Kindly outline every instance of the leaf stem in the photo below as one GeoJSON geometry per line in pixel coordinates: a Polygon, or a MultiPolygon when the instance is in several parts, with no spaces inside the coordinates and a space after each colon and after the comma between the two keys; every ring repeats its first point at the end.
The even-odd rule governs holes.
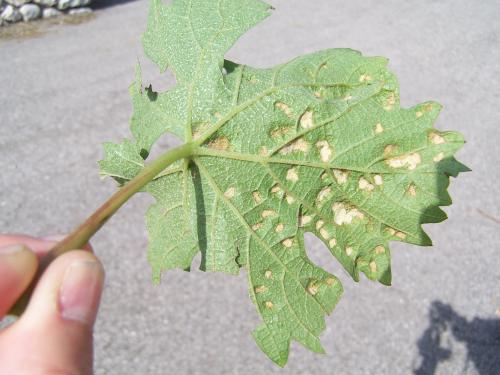
{"type": "Polygon", "coordinates": [[[40,261],[36,274],[29,287],[16,303],[9,313],[13,315],[20,315],[25,309],[28,303],[34,288],[45,270],[54,259],[67,252],[74,249],[79,249],[85,246],[91,238],[121,206],[137,192],[166,168],[174,162],[178,160],[190,157],[197,146],[192,143],[187,143],[163,154],[152,162],[144,167],[138,175],[128,182],[116,192],[78,227],[66,237],[55,245],[40,261]]]}

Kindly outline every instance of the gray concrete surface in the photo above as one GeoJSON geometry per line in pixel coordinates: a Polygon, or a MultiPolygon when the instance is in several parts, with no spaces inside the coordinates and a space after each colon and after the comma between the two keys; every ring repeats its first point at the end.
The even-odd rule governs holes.
{"type": "MultiPolygon", "coordinates": [[[[241,39],[228,55],[233,59],[262,67],[277,64],[296,55],[328,47],[352,47],[370,55],[388,56],[400,80],[403,105],[408,106],[433,98],[446,106],[436,126],[462,131],[469,142],[457,157],[474,170],[452,182],[450,190],[456,204],[446,209],[450,220],[427,228],[435,244],[429,248],[393,244],[393,286],[388,288],[363,280],[358,284],[352,283],[323,247],[310,238],[308,251],[313,260],[340,275],[347,291],[328,323],[322,339],[328,354],[319,357],[294,343],[288,365],[283,371],[271,363],[253,343],[250,333],[259,321],[248,296],[245,277],[175,271],[167,274],[161,286],[152,286],[145,254],[146,238],[143,215],[151,199],[143,195],[135,198],[124,207],[92,241],[107,270],[106,290],[96,330],[95,371],[100,374],[500,374],[500,150],[500,5],[499,1],[441,0],[350,0],[273,0],[276,14],[241,39]]],[[[158,90],[172,85],[172,77],[161,77],[153,65],[143,57],[139,39],[145,27],[147,1],[137,1],[98,10],[94,19],[78,25],[58,25],[34,38],[0,40],[0,231],[40,235],[69,231],[116,189],[112,180],[99,180],[96,162],[101,156],[101,142],[126,137],[131,109],[127,91],[137,59],[142,62],[145,82],[152,82],[158,90]]],[[[161,147],[172,144],[170,139],[164,139],[161,147]]]]}

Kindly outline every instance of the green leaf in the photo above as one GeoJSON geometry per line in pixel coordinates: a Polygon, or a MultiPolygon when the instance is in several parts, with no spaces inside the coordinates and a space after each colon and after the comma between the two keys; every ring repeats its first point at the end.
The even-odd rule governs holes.
{"type": "Polygon", "coordinates": [[[122,184],[139,173],[155,141],[167,131],[196,145],[192,158],[175,162],[143,188],[157,199],[148,211],[149,255],[154,281],[159,281],[162,271],[173,268],[189,269],[193,258],[200,251],[202,255],[201,269],[237,274],[242,266],[246,270],[250,294],[263,321],[252,335],[261,349],[281,367],[286,363],[291,339],[299,342],[314,352],[324,353],[318,337],[325,327],[324,316],[332,312],[342,293],[340,280],[309,261],[304,246],[304,233],[309,232],[320,238],[353,279],[358,281],[360,272],[386,285],[391,283],[389,241],[398,241],[431,246],[431,241],[420,224],[439,222],[447,217],[439,206],[452,204],[446,189],[450,178],[468,169],[454,159],[453,155],[465,142],[457,132],[440,132],[432,126],[442,106],[431,101],[408,109],[400,108],[397,79],[386,68],[387,60],[379,57],[366,57],[350,49],[331,49],[303,56],[271,69],[258,69],[224,60],[224,55],[238,37],[269,14],[269,6],[256,0],[228,0],[224,1],[178,0],[167,6],[156,0],[152,0],[147,30],[143,39],[146,54],[164,71],[168,66],[177,77],[177,86],[162,94],[143,88],[139,70],[131,92],[134,108],[131,126],[134,139],[117,145],[105,144],[105,158],[100,163],[102,175],[111,175],[122,184]]]}

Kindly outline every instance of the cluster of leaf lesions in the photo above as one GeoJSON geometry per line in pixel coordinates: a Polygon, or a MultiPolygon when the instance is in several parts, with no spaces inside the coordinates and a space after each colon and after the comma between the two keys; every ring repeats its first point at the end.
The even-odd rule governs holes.
{"type": "Polygon", "coordinates": [[[272,69],[256,69],[226,61],[222,64],[224,54],[238,35],[266,16],[268,7],[257,1],[229,1],[222,13],[212,2],[177,0],[169,8],[153,0],[148,29],[144,37],[145,51],[163,71],[169,65],[179,81],[172,90],[158,94],[142,88],[139,75],[131,90],[134,107],[132,122],[133,141],[106,145],[106,157],[101,163],[102,172],[124,183],[140,172],[153,143],[165,132],[174,133],[193,146],[192,155],[169,166],[143,189],[157,198],[146,214],[149,237],[148,255],[155,280],[159,280],[162,271],[171,268],[189,269],[194,256],[201,251],[202,269],[236,274],[242,266],[247,269],[250,293],[264,322],[253,333],[258,344],[271,359],[282,366],[286,363],[290,341],[295,340],[316,352],[323,352],[318,336],[324,330],[324,315],[332,311],[342,292],[342,287],[335,277],[310,262],[304,249],[304,232],[311,232],[320,238],[356,281],[360,272],[385,284],[391,281],[388,241],[396,240],[425,245],[431,242],[421,228],[421,223],[442,221],[446,216],[438,207],[451,203],[446,191],[449,177],[465,169],[451,157],[464,141],[457,133],[441,133],[431,127],[440,107],[435,103],[425,103],[411,109],[399,108],[397,79],[386,69],[386,59],[362,57],[358,52],[346,49],[328,50],[301,57],[272,69]]]}
{"type": "Polygon", "coordinates": [[[385,284],[391,283],[388,241],[399,240],[424,245],[431,243],[421,228],[421,223],[442,221],[446,215],[437,206],[451,203],[446,192],[448,175],[454,175],[462,169],[451,156],[464,141],[457,133],[440,133],[431,127],[440,108],[437,103],[427,103],[408,110],[399,108],[396,80],[385,68],[386,60],[378,58],[365,58],[351,50],[331,50],[303,57],[274,69],[258,70],[226,63],[229,71],[224,80],[232,95],[227,108],[220,106],[217,111],[218,122],[205,127],[216,131],[195,133],[194,140],[206,138],[195,160],[228,209],[228,219],[237,223],[238,265],[247,267],[253,296],[265,323],[254,334],[261,348],[277,363],[285,361],[290,339],[295,339],[315,351],[322,351],[317,336],[323,328],[322,315],[331,311],[340,296],[341,287],[335,278],[311,264],[304,253],[303,232],[316,233],[355,280],[359,280],[359,271],[385,284]]]}
{"type": "MultiPolygon", "coordinates": [[[[179,162],[166,170],[145,188],[158,200],[147,214],[150,237],[149,257],[157,280],[162,270],[177,267],[188,269],[196,252],[202,251],[202,269],[237,273],[241,266],[247,267],[251,294],[265,323],[254,332],[257,343],[276,363],[285,364],[289,343],[293,339],[318,352],[322,351],[318,336],[324,328],[323,314],[331,312],[341,295],[342,287],[336,278],[311,263],[304,250],[303,233],[315,233],[356,281],[361,270],[370,278],[389,285],[391,279],[388,240],[400,240],[421,244],[430,243],[419,224],[443,220],[445,216],[438,206],[450,203],[446,190],[448,175],[458,173],[457,165],[450,157],[463,141],[456,133],[440,133],[431,127],[440,107],[434,103],[427,103],[409,110],[399,109],[396,80],[385,68],[385,59],[363,57],[350,50],[331,50],[300,58],[274,69],[258,70],[226,63],[225,90],[213,111],[211,121],[193,123],[193,141],[201,143],[190,161],[179,162]]],[[[125,141],[118,152],[107,155],[120,158],[129,149],[137,154],[137,147],[125,141]]],[[[138,168],[143,160],[137,155],[134,163],[127,162],[119,175],[131,175],[128,169],[138,168]]],[[[139,110],[134,119],[140,120],[139,110]]]]}

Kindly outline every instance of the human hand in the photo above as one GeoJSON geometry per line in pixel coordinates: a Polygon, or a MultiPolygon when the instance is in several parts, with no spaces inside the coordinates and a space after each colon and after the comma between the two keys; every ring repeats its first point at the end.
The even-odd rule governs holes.
{"type": "MultiPolygon", "coordinates": [[[[39,280],[26,310],[19,320],[0,332],[0,374],[33,374],[37,375],[54,374],[68,375],[73,374],[92,374],[93,352],[92,328],[96,317],[103,285],[104,274],[101,262],[90,252],[90,247],[85,250],[77,250],[66,253],[53,261],[39,280]]],[[[0,236],[0,319],[3,318],[21,294],[28,286],[36,271],[39,258],[50,250],[55,243],[54,241],[22,236],[8,236],[0,236]]]]}

